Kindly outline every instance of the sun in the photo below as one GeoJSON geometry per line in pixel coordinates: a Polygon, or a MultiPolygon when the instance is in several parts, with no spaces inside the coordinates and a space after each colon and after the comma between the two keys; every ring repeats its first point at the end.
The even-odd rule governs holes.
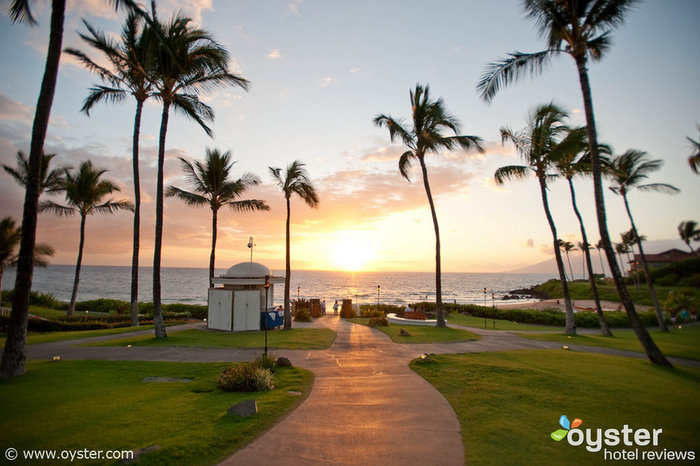
{"type": "Polygon", "coordinates": [[[373,244],[366,232],[348,231],[339,232],[330,242],[330,256],[332,263],[330,264],[335,270],[354,271],[358,271],[365,270],[367,263],[374,259],[375,253],[373,244]]]}

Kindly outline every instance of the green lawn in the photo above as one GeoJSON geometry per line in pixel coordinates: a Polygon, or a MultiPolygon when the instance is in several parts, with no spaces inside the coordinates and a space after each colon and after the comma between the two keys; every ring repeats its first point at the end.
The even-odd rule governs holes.
{"type": "MultiPolygon", "coordinates": [[[[566,344],[576,344],[596,346],[632,351],[644,352],[642,347],[633,331],[628,329],[623,330],[613,329],[614,337],[605,337],[598,334],[586,334],[569,337],[561,333],[520,334],[520,336],[533,339],[554,341],[566,344]]],[[[697,360],[700,360],[700,325],[693,326],[685,326],[680,329],[674,328],[669,332],[663,332],[655,330],[648,331],[665,356],[697,360]]]]}
{"type": "MultiPolygon", "coordinates": [[[[514,352],[430,356],[434,362],[422,363],[412,362],[411,367],[432,384],[444,395],[454,409],[461,425],[466,464],[589,464],[596,465],[605,463],[602,450],[594,453],[586,450],[585,446],[572,446],[565,440],[556,443],[549,434],[560,428],[559,417],[565,414],[571,422],[576,418],[583,419],[582,429],[593,429],[622,428],[625,423],[633,428],[663,428],[659,445],[639,448],[661,452],[665,449],[679,451],[698,450],[697,434],[700,430],[700,406],[696,401],[700,388],[700,369],[677,368],[671,369],[655,366],[646,361],[612,356],[551,350],[525,350],[514,352]]],[[[619,450],[630,447],[619,445],[604,448],[619,450]]]]}
{"type": "MultiPolygon", "coordinates": [[[[191,329],[171,333],[164,339],[157,339],[151,335],[139,336],[88,344],[84,346],[166,346],[216,348],[264,348],[265,332],[260,331],[246,332],[224,332],[209,330],[191,329]]],[[[334,331],[324,328],[308,328],[268,332],[268,347],[273,348],[296,349],[326,349],[330,347],[337,336],[334,331]]]]}
{"type": "MultiPolygon", "coordinates": [[[[99,336],[125,333],[142,330],[152,330],[154,325],[143,325],[138,327],[124,327],[108,329],[102,329],[78,331],[46,332],[28,332],[26,344],[37,344],[51,342],[93,337],[99,336]]],[[[0,338],[0,345],[4,345],[6,335],[2,334],[0,338]]]]}
{"type": "MultiPolygon", "coordinates": [[[[374,327],[390,337],[394,343],[408,344],[439,343],[456,342],[478,340],[482,338],[478,335],[466,330],[451,328],[444,328],[389,324],[389,326],[374,327]],[[400,329],[405,329],[411,336],[400,336],[400,329]]],[[[363,325],[367,325],[368,319],[362,318],[356,318],[354,319],[346,319],[352,322],[363,325]]]]}
{"type": "Polygon", "coordinates": [[[494,320],[490,318],[486,319],[465,314],[457,313],[452,313],[447,318],[448,324],[453,324],[473,327],[509,331],[563,331],[563,327],[529,324],[520,323],[499,319],[494,320]],[[486,326],[483,325],[486,321],[486,326]]]}
{"type": "Polygon", "coordinates": [[[222,392],[216,388],[216,377],[228,364],[209,364],[117,361],[63,361],[59,363],[29,361],[25,376],[0,383],[0,401],[4,409],[0,421],[0,451],[12,446],[21,452],[25,449],[45,449],[136,450],[159,444],[160,450],[143,455],[138,464],[215,464],[266,430],[296,406],[309,394],[314,376],[308,371],[296,368],[283,368],[276,370],[277,389],[267,392],[222,392]],[[227,415],[226,410],[239,401],[256,398],[259,414],[246,418],[235,418],[227,415]],[[150,376],[192,378],[190,383],[146,383],[141,381],[150,376]],[[288,391],[302,392],[301,396],[288,393],[288,391]]]}

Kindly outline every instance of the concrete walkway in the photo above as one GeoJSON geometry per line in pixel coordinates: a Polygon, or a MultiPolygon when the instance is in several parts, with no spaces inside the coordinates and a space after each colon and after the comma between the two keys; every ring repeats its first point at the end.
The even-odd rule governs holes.
{"type": "MultiPolygon", "coordinates": [[[[463,465],[464,459],[460,426],[453,409],[440,393],[408,367],[408,362],[424,353],[470,353],[545,348],[562,348],[560,343],[525,339],[509,332],[462,327],[482,336],[481,340],[468,342],[431,344],[395,344],[382,332],[332,316],[327,316],[309,324],[295,323],[295,327],[328,327],[338,333],[335,343],[328,350],[274,350],[275,355],[288,357],[295,365],[312,371],[316,377],[310,395],[297,409],[266,433],[222,463],[226,465],[257,465],[270,464],[270,450],[274,446],[276,465],[334,464],[386,464],[407,465],[420,464],[463,465]]],[[[80,347],[75,344],[124,338],[141,334],[151,334],[152,329],[114,335],[26,346],[28,359],[47,359],[58,354],[63,359],[140,360],[187,362],[223,362],[251,360],[260,355],[260,349],[236,349],[157,347],[80,347]]],[[[642,353],[570,344],[570,350],[591,352],[638,358],[646,358],[642,353]]],[[[193,328],[205,328],[203,323],[168,327],[169,332],[193,328]]],[[[669,358],[672,363],[700,367],[700,362],[669,358]]]]}

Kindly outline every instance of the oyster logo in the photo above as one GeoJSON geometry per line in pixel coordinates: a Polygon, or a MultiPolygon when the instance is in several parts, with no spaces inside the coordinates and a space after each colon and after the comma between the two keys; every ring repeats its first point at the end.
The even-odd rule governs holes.
{"type": "Polygon", "coordinates": [[[559,420],[559,424],[564,429],[559,429],[551,433],[551,438],[556,441],[560,441],[565,438],[568,434],[570,429],[579,427],[583,422],[581,419],[577,418],[572,422],[570,422],[566,415],[562,415],[559,420]]]}

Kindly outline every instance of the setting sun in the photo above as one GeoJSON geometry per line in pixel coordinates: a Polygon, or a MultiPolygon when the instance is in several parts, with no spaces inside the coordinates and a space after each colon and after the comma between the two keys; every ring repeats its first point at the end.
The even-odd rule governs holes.
{"type": "Polygon", "coordinates": [[[331,266],[337,270],[352,271],[366,270],[366,265],[375,258],[375,251],[373,242],[368,232],[356,231],[345,231],[339,233],[328,241],[329,257],[331,260],[331,266]]]}

